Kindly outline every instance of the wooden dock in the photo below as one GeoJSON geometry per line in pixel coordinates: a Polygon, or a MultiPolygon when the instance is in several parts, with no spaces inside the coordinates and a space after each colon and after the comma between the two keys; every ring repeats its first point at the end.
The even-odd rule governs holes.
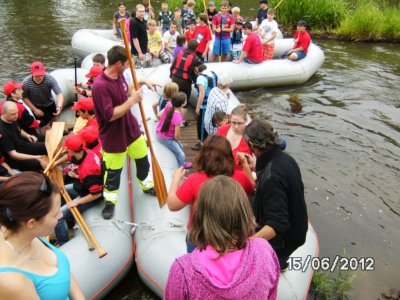
{"type": "Polygon", "coordinates": [[[180,140],[183,144],[186,157],[186,161],[189,161],[193,163],[193,166],[189,173],[192,173],[194,169],[194,165],[195,157],[198,153],[199,151],[192,150],[191,147],[197,143],[198,142],[197,135],[197,121],[192,118],[190,118],[186,119],[192,123],[192,125],[188,127],[181,128],[181,136],[180,140]]]}

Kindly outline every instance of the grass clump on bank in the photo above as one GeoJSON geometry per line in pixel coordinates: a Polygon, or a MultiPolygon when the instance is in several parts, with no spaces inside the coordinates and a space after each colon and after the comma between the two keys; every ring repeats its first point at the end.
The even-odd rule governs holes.
{"type": "Polygon", "coordinates": [[[350,295],[351,283],[355,277],[355,273],[352,271],[340,271],[335,274],[328,273],[323,271],[318,270],[314,272],[312,280],[310,292],[314,300],[329,300],[334,299],[341,300],[348,299],[350,295]]]}
{"type": "MultiPolygon", "coordinates": [[[[276,17],[280,24],[284,24],[288,26],[293,25],[294,27],[298,20],[303,20],[307,21],[309,27],[313,30],[321,30],[328,31],[336,28],[345,17],[348,10],[348,6],[344,0],[300,0],[285,0],[279,7],[276,13],[276,17]]],[[[272,1],[269,1],[269,7],[275,7],[279,2],[279,0],[272,1]]]]}
{"type": "Polygon", "coordinates": [[[384,3],[380,5],[373,1],[368,0],[363,2],[357,7],[356,7],[354,12],[348,14],[338,28],[334,32],[342,38],[351,40],[362,41],[400,41],[400,5],[394,6],[390,6],[384,3]]]}

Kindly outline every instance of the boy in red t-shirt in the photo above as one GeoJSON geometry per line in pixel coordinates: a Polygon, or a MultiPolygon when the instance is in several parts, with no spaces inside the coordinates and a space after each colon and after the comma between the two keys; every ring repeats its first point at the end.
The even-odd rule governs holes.
{"type": "Polygon", "coordinates": [[[198,43],[198,46],[196,52],[197,56],[204,62],[207,55],[209,51],[209,46],[210,42],[212,39],[211,31],[208,25],[207,24],[208,18],[207,14],[203,13],[201,13],[198,17],[199,21],[199,25],[195,28],[194,33],[195,38],[198,43]]]}
{"type": "Polygon", "coordinates": [[[186,42],[190,42],[188,41],[195,39],[195,32],[196,24],[196,20],[191,20],[188,28],[185,32],[186,38],[186,42]]]}
{"type": "Polygon", "coordinates": [[[243,30],[247,37],[245,43],[242,49],[242,52],[238,60],[233,60],[234,63],[239,63],[243,61],[250,64],[257,64],[263,62],[263,54],[261,41],[259,35],[255,32],[252,31],[252,24],[249,22],[245,22],[243,30]]]}
{"type": "Polygon", "coordinates": [[[306,30],[307,25],[306,21],[302,20],[300,20],[297,24],[297,29],[294,35],[294,42],[295,44],[293,48],[287,52],[285,56],[289,59],[295,61],[302,59],[307,55],[309,46],[311,42],[311,38],[309,34],[306,30]]]}

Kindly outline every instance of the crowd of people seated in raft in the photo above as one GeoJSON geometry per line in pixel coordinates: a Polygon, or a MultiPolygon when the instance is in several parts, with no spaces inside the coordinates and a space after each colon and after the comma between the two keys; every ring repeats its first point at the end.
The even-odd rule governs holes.
{"type": "MultiPolygon", "coordinates": [[[[210,1],[209,16],[200,14],[198,27],[194,23],[193,3],[189,0],[187,10],[175,10],[174,18],[168,23],[168,7],[163,4],[158,21],[170,36],[181,36],[173,32],[192,26],[181,39],[187,41],[187,48],[176,55],[171,66],[172,82],[165,86],[163,97],[152,106],[159,122],[156,132],[157,139],[176,156],[178,168],[174,174],[169,188],[167,204],[171,211],[177,211],[190,204],[190,214],[186,242],[188,254],[177,259],[173,264],[166,284],[165,299],[185,299],[204,297],[219,298],[276,299],[280,271],[286,272],[288,256],[304,243],[308,227],[307,212],[300,170],[295,160],[285,152],[286,142],[279,137],[270,123],[259,119],[248,120],[246,106],[241,105],[228,112],[232,78],[227,74],[209,72],[203,62],[209,50],[209,41],[187,40],[200,30],[207,38],[208,20],[212,19],[212,27],[221,41],[221,57],[227,54],[224,40],[227,33],[236,39],[243,36],[241,18],[237,8],[232,9],[233,15],[228,14],[229,6],[225,1],[221,2],[221,13],[216,13],[214,4],[210,1]],[[185,179],[186,170],[193,167],[186,159],[180,139],[181,127],[185,127],[184,112],[193,82],[197,90],[198,142],[190,148],[199,151],[193,165],[196,171],[185,179]],[[183,69],[180,60],[193,56],[190,66],[183,69]],[[218,25],[222,18],[233,25],[222,29],[218,25]]],[[[54,299],[54,293],[68,295],[73,299],[84,299],[77,282],[69,271],[68,261],[62,253],[41,237],[55,232],[55,245],[59,246],[69,241],[68,229],[76,224],[69,209],[76,207],[81,211],[104,202],[102,217],[107,220],[112,219],[117,201],[121,170],[127,155],[134,159],[137,166],[136,178],[145,194],[156,196],[147,154],[147,146],[136,119],[130,112],[131,107],[143,100],[143,90],[135,91],[126,81],[123,75],[128,66],[125,51],[121,46],[115,46],[107,52],[108,66],[104,56],[100,54],[93,56],[93,66],[87,75],[88,81],[75,87],[75,93],[82,95],[72,108],[78,116],[88,123],[76,133],[67,135],[62,145],[66,153],[54,163],[53,168],[62,168],[67,183],[66,188],[73,201],[63,206],[58,186],[41,172],[47,167],[45,134],[63,108],[63,96],[56,80],[46,72],[43,62],[36,61],[31,64],[31,74],[20,83],[9,80],[3,87],[6,100],[1,103],[0,136],[0,252],[7,254],[0,257],[0,298],[11,298],[22,293],[28,298],[54,299]],[[37,286],[36,276],[46,277],[46,282],[37,286]],[[57,269],[60,278],[50,277],[57,269]],[[52,90],[58,99],[53,99],[52,90]]],[[[232,56],[238,62],[256,63],[249,54],[259,38],[263,60],[271,58],[270,42],[276,37],[263,27],[276,28],[273,8],[265,12],[266,0],[261,0],[257,19],[257,34],[247,22],[243,27],[248,37],[242,52],[232,46],[232,56]]],[[[149,55],[166,60],[173,47],[157,38],[149,55]]],[[[305,57],[308,48],[295,46],[285,54],[290,59],[296,60],[305,57]]],[[[307,23],[300,21],[295,36],[297,45],[304,45],[301,37],[307,23]]],[[[150,80],[141,80],[140,84],[154,90],[157,85],[150,80]]],[[[146,9],[139,4],[136,8],[136,17],[144,15],[146,9]]],[[[148,7],[149,27],[155,27],[152,19],[153,11],[148,7]]],[[[116,18],[130,15],[124,9],[120,9],[116,18]]],[[[120,34],[119,26],[115,25],[116,35],[120,34]]],[[[149,31],[149,36],[157,32],[154,28],[149,31]]],[[[138,51],[139,60],[145,53],[138,51]]]]}
{"type": "MultiPolygon", "coordinates": [[[[194,10],[196,4],[194,0],[183,1],[183,8],[175,7],[173,12],[169,9],[168,2],[162,2],[158,15],[154,15],[153,7],[149,6],[148,0],[143,0],[142,4],[137,4],[131,14],[127,12],[125,4],[121,1],[118,6],[118,10],[114,15],[113,22],[114,34],[119,38],[123,38],[118,20],[125,19],[127,37],[131,44],[132,53],[138,66],[143,67],[152,67],[155,59],[159,59],[157,63],[172,63],[180,51],[184,50],[190,40],[195,40],[199,43],[195,53],[203,61],[232,61],[236,63],[242,63],[257,64],[274,58],[274,48],[275,40],[279,31],[277,22],[275,18],[275,9],[268,6],[268,0],[260,0],[255,23],[246,22],[240,14],[240,8],[224,0],[220,2],[219,12],[214,1],[209,1],[207,12],[196,14],[194,10]],[[211,41],[214,34],[214,42],[211,41]]],[[[301,19],[297,24],[297,29],[294,35],[294,46],[280,57],[295,61],[304,58],[307,54],[311,39],[307,29],[307,22],[301,19]]]]}

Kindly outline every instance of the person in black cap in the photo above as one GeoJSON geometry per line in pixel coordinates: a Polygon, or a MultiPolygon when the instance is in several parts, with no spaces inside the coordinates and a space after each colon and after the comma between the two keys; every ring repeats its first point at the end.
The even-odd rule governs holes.
{"type": "Polygon", "coordinates": [[[268,7],[268,0],[261,0],[259,1],[260,7],[258,10],[256,20],[256,24],[255,29],[259,28],[258,27],[264,19],[267,19],[268,7]]]}
{"type": "Polygon", "coordinates": [[[293,48],[288,51],[285,55],[288,59],[295,61],[302,59],[307,55],[309,46],[311,42],[311,38],[309,34],[306,30],[307,25],[306,21],[302,20],[300,20],[297,24],[297,29],[294,35],[294,42],[295,44],[293,48]]]}

